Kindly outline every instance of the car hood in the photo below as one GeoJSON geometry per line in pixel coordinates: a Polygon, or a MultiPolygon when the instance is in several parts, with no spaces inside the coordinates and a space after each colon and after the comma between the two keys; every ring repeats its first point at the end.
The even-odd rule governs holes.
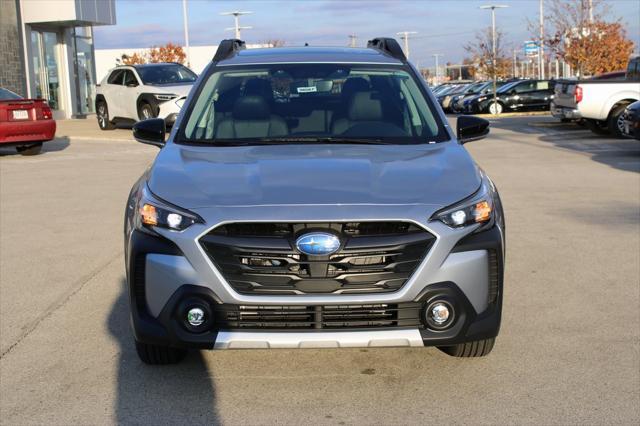
{"type": "Polygon", "coordinates": [[[169,143],[159,153],[149,175],[148,184],[152,192],[164,200],[185,208],[198,208],[224,206],[351,204],[425,204],[445,206],[467,197],[479,188],[481,181],[480,171],[464,148],[455,141],[436,144],[406,146],[390,145],[303,145],[224,147],[187,146],[169,143]]]}

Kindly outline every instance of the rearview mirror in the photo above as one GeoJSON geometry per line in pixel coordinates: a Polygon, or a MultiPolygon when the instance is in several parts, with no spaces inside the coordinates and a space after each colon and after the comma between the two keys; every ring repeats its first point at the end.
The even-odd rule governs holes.
{"type": "Polygon", "coordinates": [[[136,140],[141,143],[152,145],[162,148],[165,144],[166,125],[164,119],[156,118],[149,119],[137,122],[133,127],[133,135],[136,140]]]}
{"type": "Polygon", "coordinates": [[[457,120],[457,138],[461,144],[485,138],[489,133],[490,122],[482,118],[471,116],[460,116],[457,120]]]}

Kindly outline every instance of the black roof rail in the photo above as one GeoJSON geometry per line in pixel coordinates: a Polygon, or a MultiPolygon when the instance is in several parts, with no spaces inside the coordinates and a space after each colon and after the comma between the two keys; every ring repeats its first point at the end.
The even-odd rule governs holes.
{"type": "Polygon", "coordinates": [[[216,62],[229,58],[235,55],[238,51],[246,48],[244,41],[237,39],[226,39],[221,41],[219,45],[213,58],[213,61],[216,62]]]}
{"type": "Polygon", "coordinates": [[[390,56],[403,62],[408,61],[398,42],[393,38],[378,37],[368,41],[367,44],[367,48],[372,48],[380,51],[390,56]]]}

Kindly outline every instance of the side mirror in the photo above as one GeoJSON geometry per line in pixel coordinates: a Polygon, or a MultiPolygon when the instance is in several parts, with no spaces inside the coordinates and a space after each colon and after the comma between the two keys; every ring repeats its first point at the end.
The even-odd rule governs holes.
{"type": "Polygon", "coordinates": [[[489,128],[490,122],[482,118],[471,116],[464,116],[464,115],[457,118],[457,138],[461,144],[482,139],[486,137],[489,133],[489,128]]]}
{"type": "Polygon", "coordinates": [[[517,93],[515,89],[511,89],[509,92],[510,95],[515,95],[517,93]]]}
{"type": "Polygon", "coordinates": [[[166,125],[164,119],[157,118],[153,118],[137,122],[133,127],[133,135],[136,140],[141,143],[152,145],[162,148],[165,144],[166,125]]]}

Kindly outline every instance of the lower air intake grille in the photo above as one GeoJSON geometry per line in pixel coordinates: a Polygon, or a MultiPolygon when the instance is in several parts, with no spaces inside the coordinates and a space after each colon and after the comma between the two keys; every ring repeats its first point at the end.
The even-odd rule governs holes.
{"type": "Polygon", "coordinates": [[[420,327],[420,303],[403,303],[397,304],[330,305],[322,306],[300,306],[286,305],[280,306],[220,305],[216,307],[216,322],[221,329],[333,329],[415,327],[420,327]]]}
{"type": "Polygon", "coordinates": [[[229,284],[239,293],[254,295],[260,294],[285,295],[328,293],[343,294],[361,294],[391,292],[400,289],[411,276],[428,252],[435,240],[434,236],[425,230],[413,224],[404,222],[347,222],[343,223],[234,223],[218,227],[202,237],[199,242],[229,284]],[[297,250],[295,242],[298,237],[311,232],[325,232],[336,236],[341,240],[340,250],[328,256],[307,255],[297,250]]]}

